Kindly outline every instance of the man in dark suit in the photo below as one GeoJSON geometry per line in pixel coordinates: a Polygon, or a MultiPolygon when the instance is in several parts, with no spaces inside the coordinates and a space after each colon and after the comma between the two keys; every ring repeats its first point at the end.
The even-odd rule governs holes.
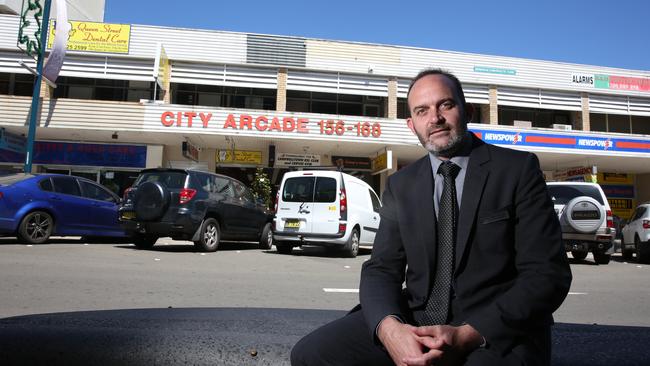
{"type": "Polygon", "coordinates": [[[374,244],[371,258],[363,265],[360,288],[360,304],[347,315],[314,331],[298,342],[292,351],[292,365],[440,365],[455,364],[478,365],[548,365],[550,360],[552,313],[560,306],[570,288],[571,274],[561,238],[559,224],[535,155],[485,144],[466,129],[474,109],[465,100],[460,82],[451,73],[429,68],[416,75],[407,94],[411,116],[406,122],[429,154],[389,177],[383,197],[380,226],[374,244]]]}

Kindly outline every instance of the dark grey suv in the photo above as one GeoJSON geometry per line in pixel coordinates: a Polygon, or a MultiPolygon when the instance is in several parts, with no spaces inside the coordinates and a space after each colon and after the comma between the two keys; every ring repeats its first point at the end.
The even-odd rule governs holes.
{"type": "Polygon", "coordinates": [[[257,202],[249,189],[242,183],[232,178],[211,173],[179,169],[146,169],[141,172],[131,188],[125,192],[123,201],[119,208],[119,218],[122,225],[137,247],[143,249],[151,248],[159,237],[170,237],[176,240],[192,240],[198,250],[211,252],[216,251],[221,240],[258,241],[262,249],[270,249],[273,243],[273,238],[271,225],[273,216],[263,203],[257,202]]]}

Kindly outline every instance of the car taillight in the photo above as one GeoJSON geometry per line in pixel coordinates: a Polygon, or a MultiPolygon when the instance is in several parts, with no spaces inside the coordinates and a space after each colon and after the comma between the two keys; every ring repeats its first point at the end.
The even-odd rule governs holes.
{"type": "Polygon", "coordinates": [[[0,199],[3,198],[4,193],[0,191],[0,199]]]}
{"type": "Polygon", "coordinates": [[[347,201],[346,192],[345,188],[341,188],[340,193],[340,209],[341,213],[345,213],[347,210],[347,201]]]}
{"type": "Polygon", "coordinates": [[[180,191],[179,198],[179,203],[182,204],[189,202],[195,195],[197,191],[194,189],[184,188],[180,191]]]}
{"type": "Polygon", "coordinates": [[[133,187],[129,187],[125,189],[123,195],[123,199],[126,201],[129,191],[130,193],[133,189],[133,187]]]}
{"type": "Polygon", "coordinates": [[[277,213],[278,207],[279,198],[280,194],[280,192],[279,190],[276,194],[275,202],[274,207],[274,213],[277,213]]]}
{"type": "Polygon", "coordinates": [[[338,232],[341,233],[345,233],[346,229],[346,223],[339,223],[339,227],[338,232]]]}
{"type": "Polygon", "coordinates": [[[614,226],[612,212],[611,210],[607,210],[606,212],[607,220],[607,227],[610,228],[614,228],[614,226]]]}
{"type": "Polygon", "coordinates": [[[643,220],[642,223],[642,227],[645,229],[650,229],[650,220],[643,220]]]}

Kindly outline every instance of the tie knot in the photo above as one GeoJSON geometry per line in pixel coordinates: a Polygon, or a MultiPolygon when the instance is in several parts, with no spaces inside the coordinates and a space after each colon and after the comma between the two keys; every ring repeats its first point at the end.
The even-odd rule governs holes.
{"type": "Polygon", "coordinates": [[[461,168],[457,165],[450,161],[446,161],[442,163],[441,163],[438,170],[438,173],[443,175],[443,177],[450,177],[454,180],[461,168]]]}

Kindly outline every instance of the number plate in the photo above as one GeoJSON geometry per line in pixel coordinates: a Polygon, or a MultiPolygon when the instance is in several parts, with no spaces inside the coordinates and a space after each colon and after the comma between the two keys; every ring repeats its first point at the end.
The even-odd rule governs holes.
{"type": "Polygon", "coordinates": [[[286,220],[284,225],[285,229],[298,229],[300,226],[300,221],[298,220],[286,220]]]}
{"type": "Polygon", "coordinates": [[[123,220],[131,220],[135,219],[135,212],[131,211],[124,211],[120,213],[120,219],[123,220]]]}

